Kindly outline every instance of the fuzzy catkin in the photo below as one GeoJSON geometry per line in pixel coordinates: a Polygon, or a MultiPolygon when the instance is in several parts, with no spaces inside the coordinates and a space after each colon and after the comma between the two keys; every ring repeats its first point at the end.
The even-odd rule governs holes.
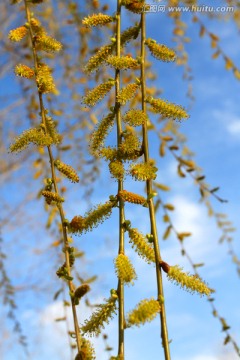
{"type": "Polygon", "coordinates": [[[175,120],[178,119],[188,118],[189,116],[183,107],[166,101],[161,99],[155,99],[151,97],[147,97],[146,102],[150,104],[152,106],[152,110],[156,113],[160,113],[164,118],[171,118],[175,120]]]}
{"type": "Polygon", "coordinates": [[[134,127],[139,126],[147,122],[148,120],[148,116],[146,115],[144,111],[137,109],[132,109],[128,111],[127,111],[123,117],[123,121],[127,124],[134,127]]]}
{"type": "Polygon", "coordinates": [[[136,228],[129,228],[128,231],[130,242],[135,249],[139,256],[149,263],[154,263],[155,261],[155,255],[153,247],[147,242],[146,237],[139,232],[136,228]]]}
{"type": "Polygon", "coordinates": [[[107,63],[108,64],[116,69],[120,70],[129,69],[137,69],[139,66],[139,64],[137,60],[129,56],[124,56],[120,57],[112,55],[111,56],[110,55],[106,61],[107,63]]]}
{"type": "Polygon", "coordinates": [[[117,102],[118,102],[122,105],[124,105],[133,98],[135,94],[139,87],[139,84],[137,83],[131,83],[133,84],[129,84],[125,87],[121,89],[117,97],[117,102]]]}
{"type": "Polygon", "coordinates": [[[157,315],[161,310],[161,306],[160,306],[159,302],[152,298],[150,299],[145,299],[140,302],[136,307],[136,308],[131,311],[127,316],[126,323],[127,321],[127,327],[136,326],[140,327],[139,326],[144,324],[147,322],[151,322],[157,315]]]}
{"type": "Polygon", "coordinates": [[[77,173],[71,166],[64,163],[59,160],[56,160],[54,163],[54,164],[59,171],[63,174],[71,181],[74,183],[80,182],[79,181],[79,177],[77,173]]]}
{"type": "Polygon", "coordinates": [[[106,45],[101,47],[88,61],[84,68],[84,72],[87,73],[91,73],[95,71],[106,61],[108,57],[112,54],[114,47],[111,43],[110,45],[106,45]]]}
{"type": "Polygon", "coordinates": [[[33,144],[40,146],[49,146],[54,143],[54,142],[50,135],[49,134],[45,134],[43,130],[39,127],[37,128],[33,128],[26,130],[20,135],[16,138],[14,143],[10,145],[10,151],[13,152],[19,152],[23,150],[28,147],[28,145],[32,143],[33,144]]]}
{"type": "Polygon", "coordinates": [[[70,223],[70,230],[71,232],[80,234],[84,231],[85,232],[92,230],[93,228],[98,226],[98,224],[102,223],[108,218],[111,216],[113,206],[116,204],[112,201],[105,202],[107,203],[97,205],[95,208],[86,213],[84,217],[80,216],[75,216],[70,223]]]}
{"type": "Polygon", "coordinates": [[[116,303],[117,297],[115,297],[111,296],[106,302],[105,304],[97,305],[97,309],[92,315],[90,319],[85,321],[84,326],[83,324],[81,328],[83,332],[83,333],[91,335],[98,335],[101,331],[101,329],[104,329],[104,324],[107,323],[108,325],[109,320],[112,319],[113,315],[116,314],[116,303]]]}
{"type": "Polygon", "coordinates": [[[134,269],[132,264],[131,264],[130,260],[127,256],[123,254],[119,254],[116,258],[114,262],[115,266],[115,270],[118,277],[123,283],[128,284],[133,284],[134,280],[137,278],[136,273],[134,269]]]}
{"type": "Polygon", "coordinates": [[[96,359],[94,347],[93,346],[89,340],[82,337],[81,340],[81,348],[80,352],[76,355],[75,360],[94,360],[96,359]]]}
{"type": "Polygon", "coordinates": [[[147,200],[142,196],[131,192],[129,192],[125,190],[120,190],[118,194],[119,198],[123,200],[124,201],[129,202],[135,204],[145,205],[147,204],[147,200]]]}
{"type": "Polygon", "coordinates": [[[175,61],[176,57],[175,51],[162,44],[160,44],[156,43],[156,41],[150,38],[146,40],[145,43],[147,46],[152,55],[153,56],[157,59],[162,61],[167,62],[175,61]]]}
{"type": "Polygon", "coordinates": [[[158,169],[150,162],[142,162],[144,163],[132,164],[129,172],[135,180],[142,181],[151,180],[155,180],[157,176],[156,172],[157,172],[158,169]]]}
{"type": "Polygon", "coordinates": [[[55,84],[52,75],[52,71],[49,66],[43,63],[39,63],[37,68],[36,75],[36,81],[38,88],[39,92],[44,94],[45,93],[54,93],[56,90],[55,84]]]}
{"type": "Polygon", "coordinates": [[[92,133],[90,141],[90,150],[93,155],[95,155],[98,150],[100,150],[101,147],[104,143],[104,141],[112,127],[113,127],[115,115],[116,114],[112,112],[110,113],[102,119],[95,131],[92,133]]]}
{"type": "Polygon", "coordinates": [[[110,161],[109,166],[109,170],[113,178],[117,179],[118,180],[123,180],[124,178],[125,173],[124,166],[122,162],[118,160],[113,160],[115,161],[110,161]]]}
{"type": "Polygon", "coordinates": [[[50,36],[49,36],[44,33],[43,33],[38,36],[36,36],[36,44],[38,47],[38,49],[46,52],[49,53],[59,52],[62,48],[62,44],[58,41],[50,36]]]}
{"type": "Polygon", "coordinates": [[[168,278],[176,284],[179,285],[183,288],[193,293],[196,292],[202,295],[200,296],[205,295],[209,296],[215,290],[210,289],[200,278],[195,275],[191,275],[188,273],[183,272],[181,268],[177,265],[175,266],[170,266],[169,271],[168,269],[167,274],[168,278]]]}
{"type": "Polygon", "coordinates": [[[34,77],[35,73],[33,69],[23,64],[17,64],[15,68],[15,72],[16,76],[24,77],[25,78],[30,79],[34,77]]]}
{"type": "Polygon", "coordinates": [[[114,19],[112,16],[110,16],[105,14],[99,13],[98,14],[94,14],[84,18],[82,21],[82,24],[86,27],[88,27],[103,26],[115,20],[114,19]]]}
{"type": "Polygon", "coordinates": [[[8,38],[13,42],[18,42],[22,40],[27,34],[28,32],[28,30],[26,26],[22,26],[15,29],[11,30],[10,31],[8,35],[8,38]]]}
{"type": "Polygon", "coordinates": [[[93,89],[88,92],[86,96],[83,97],[83,103],[88,106],[92,107],[93,106],[103,99],[111,89],[115,83],[116,82],[112,79],[109,79],[109,80],[97,86],[93,89]]]}

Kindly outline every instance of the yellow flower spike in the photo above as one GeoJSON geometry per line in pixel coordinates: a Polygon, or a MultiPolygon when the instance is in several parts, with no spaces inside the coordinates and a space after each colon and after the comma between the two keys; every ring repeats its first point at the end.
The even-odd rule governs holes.
{"type": "Polygon", "coordinates": [[[16,138],[15,142],[10,146],[10,151],[13,152],[19,152],[25,149],[31,143],[32,143],[39,146],[49,146],[54,143],[52,138],[47,134],[45,134],[41,128],[33,128],[26,130],[16,138]]]}
{"type": "Polygon", "coordinates": [[[16,65],[15,70],[15,74],[18,76],[30,79],[34,77],[35,73],[34,70],[27,66],[23,64],[18,64],[20,65],[16,65]]]}
{"type": "Polygon", "coordinates": [[[92,71],[96,71],[107,59],[112,53],[114,48],[113,45],[104,45],[106,46],[102,46],[97,52],[97,53],[90,58],[84,68],[84,72],[88,74],[94,72],[92,71]]]}
{"type": "Polygon", "coordinates": [[[201,278],[195,275],[191,275],[188,273],[183,272],[181,268],[177,265],[173,266],[170,266],[166,263],[162,261],[160,265],[162,268],[167,274],[168,278],[176,284],[179,285],[186,290],[192,292],[192,293],[196,292],[200,294],[201,296],[204,295],[210,296],[214,291],[214,290],[209,288],[201,278]]]}
{"type": "Polygon", "coordinates": [[[116,148],[108,147],[104,147],[106,148],[102,148],[99,152],[99,156],[106,159],[107,160],[111,161],[116,160],[116,159],[118,155],[118,150],[116,148]]]}
{"type": "Polygon", "coordinates": [[[157,301],[153,298],[149,298],[151,299],[145,299],[140,302],[136,307],[136,308],[131,311],[127,316],[126,323],[127,323],[127,327],[136,326],[140,327],[139,326],[144,324],[147,322],[151,322],[157,315],[161,310],[161,307],[158,301],[157,301]]]}
{"type": "Polygon", "coordinates": [[[97,309],[92,315],[90,319],[85,321],[84,325],[81,326],[82,332],[91,335],[98,335],[101,331],[101,329],[104,329],[104,324],[106,323],[108,324],[110,319],[112,319],[113,315],[116,314],[116,302],[118,298],[117,296],[112,296],[108,299],[107,299],[105,304],[97,305],[97,309]]]}
{"type": "Polygon", "coordinates": [[[71,232],[80,234],[84,231],[86,232],[92,230],[92,228],[96,227],[105,220],[110,217],[112,212],[112,208],[117,205],[117,201],[107,201],[106,203],[97,205],[96,207],[86,213],[84,217],[79,216],[75,216],[70,223],[70,230],[71,232]]]}
{"type": "Polygon", "coordinates": [[[114,17],[105,14],[99,13],[98,14],[94,14],[84,18],[82,21],[82,24],[86,27],[88,27],[103,26],[115,20],[114,17]]]}
{"type": "Polygon", "coordinates": [[[146,205],[147,200],[143,196],[130,192],[129,192],[125,190],[122,190],[118,192],[118,197],[124,201],[135,204],[146,205]]]}
{"type": "Polygon", "coordinates": [[[115,80],[113,79],[109,79],[109,80],[99,85],[93,89],[88,92],[86,96],[83,97],[83,103],[91,107],[92,106],[93,106],[104,98],[114,85],[115,84],[115,80]]]}
{"type": "Polygon", "coordinates": [[[93,133],[91,136],[90,143],[90,150],[93,155],[95,155],[98,150],[100,149],[104,142],[104,141],[112,127],[114,123],[115,114],[116,113],[112,112],[102,119],[97,128],[93,133]]]}
{"type": "Polygon", "coordinates": [[[77,173],[71,166],[64,163],[59,160],[56,160],[54,163],[57,169],[62,173],[71,181],[75,183],[78,183],[79,181],[79,177],[77,173]]]}
{"type": "Polygon", "coordinates": [[[118,102],[122,105],[124,105],[133,98],[140,85],[139,83],[131,83],[133,84],[129,84],[125,87],[121,89],[117,97],[117,102],[118,102]]]}
{"type": "Polygon", "coordinates": [[[138,137],[134,132],[126,130],[122,135],[123,136],[123,140],[118,149],[118,157],[123,160],[131,160],[136,158],[139,157],[141,150],[141,145],[140,141],[138,137]]]}
{"type": "Polygon", "coordinates": [[[158,169],[149,161],[150,162],[146,163],[145,162],[132,165],[131,164],[131,168],[129,172],[135,180],[142,181],[151,180],[149,179],[155,180],[157,176],[156,172],[157,172],[158,169]]]}
{"type": "Polygon", "coordinates": [[[161,60],[167,62],[175,61],[176,57],[175,51],[171,49],[164,45],[156,43],[156,41],[150,38],[146,40],[145,43],[147,46],[153,57],[154,56],[156,59],[161,60]]]}
{"type": "Polygon", "coordinates": [[[135,59],[129,56],[124,56],[120,57],[112,55],[108,57],[106,61],[108,64],[116,69],[120,70],[129,69],[137,69],[139,66],[139,62],[135,59]]]}
{"type": "Polygon", "coordinates": [[[124,283],[127,284],[133,284],[134,280],[137,279],[136,273],[134,269],[132,264],[131,264],[130,260],[127,256],[123,254],[119,254],[114,261],[115,266],[115,270],[118,278],[119,279],[124,283]]]}
{"type": "Polygon", "coordinates": [[[95,354],[95,350],[94,350],[93,346],[89,340],[82,337],[81,340],[81,348],[80,352],[76,355],[75,360],[95,360],[96,358],[95,354]]]}
{"type": "Polygon", "coordinates": [[[58,52],[62,49],[62,45],[60,42],[44,33],[37,36],[36,35],[35,40],[37,47],[38,45],[38,49],[44,51],[48,53],[58,52]]]}
{"type": "Polygon", "coordinates": [[[84,217],[80,216],[75,216],[71,221],[69,225],[69,230],[73,233],[81,233],[85,228],[85,221],[84,217]]]}
{"type": "Polygon", "coordinates": [[[64,202],[64,199],[61,197],[56,193],[50,191],[44,190],[43,190],[41,194],[46,198],[46,200],[50,201],[54,201],[56,203],[60,203],[64,202]]]}
{"type": "Polygon", "coordinates": [[[114,178],[118,180],[123,180],[124,178],[125,173],[124,166],[122,162],[118,160],[114,160],[116,161],[111,161],[109,164],[109,170],[111,174],[113,177],[114,178]]]}
{"type": "Polygon", "coordinates": [[[54,144],[60,144],[62,139],[61,135],[58,132],[57,134],[56,125],[56,121],[53,120],[50,116],[46,115],[45,114],[46,126],[46,130],[49,135],[50,135],[53,140],[54,144]]]}
{"type": "Polygon", "coordinates": [[[132,109],[125,113],[125,114],[123,118],[123,121],[129,125],[134,127],[139,126],[147,122],[148,120],[148,116],[141,110],[136,109],[132,109]]]}
{"type": "Polygon", "coordinates": [[[145,6],[144,8],[145,2],[141,0],[124,0],[123,3],[124,6],[130,11],[134,13],[141,14],[144,10],[144,9],[146,10],[145,6]]]}
{"type": "Polygon", "coordinates": [[[42,93],[54,93],[56,90],[54,82],[52,75],[52,71],[50,68],[50,67],[43,63],[41,63],[40,65],[39,63],[36,73],[36,80],[39,92],[42,93]]]}
{"type": "Polygon", "coordinates": [[[15,29],[11,30],[10,31],[8,35],[8,38],[13,42],[18,42],[22,40],[27,34],[28,33],[28,29],[24,26],[22,26],[15,29]]]}
{"type": "Polygon", "coordinates": [[[42,26],[40,21],[39,20],[35,18],[31,18],[30,23],[32,29],[35,34],[44,34],[45,32],[45,31],[42,26]]]}
{"type": "Polygon", "coordinates": [[[130,228],[127,230],[129,235],[130,243],[132,243],[132,247],[136,250],[139,256],[149,263],[154,263],[155,261],[155,256],[153,247],[152,247],[146,239],[143,234],[142,234],[135,228],[130,228]]]}
{"type": "Polygon", "coordinates": [[[176,119],[188,118],[189,116],[186,112],[184,108],[180,106],[166,101],[161,99],[154,99],[151,97],[147,97],[146,102],[150,104],[152,106],[152,110],[156,113],[160,113],[164,118],[171,118],[175,120],[176,119]]]}
{"type": "Polygon", "coordinates": [[[127,43],[133,39],[136,39],[138,36],[140,31],[140,27],[138,23],[135,26],[127,28],[127,29],[122,32],[120,36],[121,40],[121,46],[123,46],[127,44],[127,43]]]}

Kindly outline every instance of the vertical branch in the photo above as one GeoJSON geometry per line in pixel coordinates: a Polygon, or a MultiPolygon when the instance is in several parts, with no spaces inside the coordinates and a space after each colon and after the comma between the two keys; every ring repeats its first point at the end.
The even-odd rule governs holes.
{"type": "MultiPolygon", "coordinates": [[[[62,226],[62,234],[64,242],[64,249],[63,247],[65,258],[66,268],[69,276],[71,279],[71,272],[69,255],[68,248],[69,246],[66,222],[62,205],[59,203],[57,206],[58,208],[62,226]]],[[[24,0],[25,6],[26,16],[29,28],[32,52],[33,56],[35,71],[37,71],[38,67],[38,59],[36,50],[34,44],[34,36],[33,31],[31,25],[31,18],[30,11],[28,7],[27,0],[24,0]]],[[[79,353],[81,349],[81,337],[79,329],[77,316],[76,307],[74,303],[74,300],[71,296],[71,302],[75,333],[78,351],[79,353]]],[[[59,192],[56,179],[54,162],[54,158],[52,154],[51,146],[47,146],[51,170],[52,179],[54,187],[55,193],[59,196],[59,192]]],[[[46,121],[45,112],[42,93],[38,91],[39,100],[40,108],[40,113],[43,126],[46,125],[46,121]]],[[[74,293],[74,286],[71,280],[67,280],[70,293],[74,293]]]]}
{"type": "MultiPolygon", "coordinates": [[[[119,278],[118,285],[119,309],[118,330],[119,334],[118,339],[118,355],[120,359],[124,359],[124,327],[125,323],[124,318],[124,286],[123,281],[119,278]]],[[[116,83],[115,88],[115,105],[117,128],[117,145],[119,149],[121,143],[122,133],[121,115],[120,104],[117,100],[118,95],[120,90],[120,70],[116,68],[115,75],[115,79],[116,83]]],[[[123,224],[125,220],[124,211],[124,203],[121,198],[119,201],[119,249],[118,254],[124,254],[124,229],[123,224]]],[[[121,55],[121,4],[121,0],[118,0],[117,4],[116,23],[116,56],[120,57],[121,55]]],[[[123,181],[118,179],[118,192],[123,190],[123,181]]]]}
{"type": "MultiPolygon", "coordinates": [[[[146,182],[148,203],[149,205],[149,212],[151,228],[151,233],[153,237],[154,249],[155,254],[156,272],[157,283],[158,293],[158,299],[161,304],[160,321],[161,319],[161,332],[162,342],[164,350],[166,360],[170,360],[170,351],[169,346],[167,325],[165,308],[164,301],[164,295],[163,288],[162,275],[159,263],[161,260],[156,223],[155,213],[153,200],[152,193],[152,180],[147,180],[146,182]]],[[[146,115],[146,91],[145,68],[145,56],[146,22],[145,15],[144,11],[141,15],[141,80],[142,102],[142,109],[146,115]]],[[[148,136],[147,125],[146,120],[142,126],[143,138],[143,146],[144,158],[146,164],[149,160],[149,155],[148,136]]]]}

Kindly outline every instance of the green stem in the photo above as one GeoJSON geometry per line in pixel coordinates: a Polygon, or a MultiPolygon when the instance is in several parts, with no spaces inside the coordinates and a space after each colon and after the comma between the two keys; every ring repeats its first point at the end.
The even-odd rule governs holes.
{"type": "MultiPolygon", "coordinates": [[[[125,323],[124,318],[124,287],[123,283],[119,278],[118,285],[119,309],[118,330],[119,334],[118,339],[118,355],[121,360],[125,359],[124,358],[124,327],[125,323]]],[[[124,229],[123,224],[125,220],[124,207],[124,203],[121,199],[119,202],[119,249],[118,254],[124,254],[124,229]]],[[[116,56],[121,57],[121,0],[118,0],[117,4],[116,23],[116,56]]],[[[120,104],[116,101],[115,104],[116,117],[117,127],[117,146],[119,147],[121,143],[122,139],[122,134],[121,113],[120,104]]],[[[120,70],[116,70],[115,75],[116,86],[115,87],[115,93],[116,99],[119,93],[120,89],[120,70]]],[[[119,179],[118,184],[118,192],[123,190],[123,181],[119,179]]]]}
{"type": "MultiPolygon", "coordinates": [[[[69,276],[71,276],[71,269],[70,265],[68,248],[69,244],[68,240],[67,229],[65,222],[65,218],[63,208],[61,204],[58,204],[58,208],[61,220],[62,228],[62,232],[64,243],[64,250],[66,266],[69,276]]],[[[31,44],[33,57],[35,70],[37,70],[38,66],[38,60],[36,50],[34,44],[34,36],[33,31],[31,25],[31,18],[30,11],[28,7],[27,0],[24,0],[27,20],[29,27],[29,31],[31,40],[31,44]]],[[[81,335],[79,329],[77,316],[76,307],[72,298],[71,299],[72,311],[74,323],[75,332],[78,351],[79,353],[81,349],[81,335]]],[[[55,191],[58,196],[59,192],[56,179],[54,162],[54,158],[52,154],[51,146],[47,146],[51,170],[52,179],[55,191]]],[[[40,110],[41,117],[43,126],[46,124],[45,111],[44,107],[42,94],[38,91],[40,110]]],[[[71,293],[74,292],[74,286],[72,281],[67,281],[68,283],[69,290],[71,293]]]]}
{"type": "MultiPolygon", "coordinates": [[[[158,290],[158,300],[160,301],[161,305],[160,319],[161,323],[161,334],[165,357],[166,360],[170,360],[170,353],[168,335],[165,306],[163,301],[164,297],[162,275],[159,263],[161,260],[160,249],[159,247],[157,230],[155,213],[153,200],[150,195],[152,192],[152,180],[147,180],[146,182],[148,202],[149,206],[149,212],[151,228],[151,233],[153,237],[154,245],[155,256],[156,270],[157,286],[158,290]]],[[[146,114],[146,105],[145,100],[146,96],[145,63],[145,52],[146,26],[145,13],[142,13],[141,18],[141,80],[142,102],[142,109],[146,114]]],[[[149,162],[149,157],[148,134],[147,125],[145,122],[142,127],[143,137],[143,144],[144,158],[145,162],[149,162]]]]}

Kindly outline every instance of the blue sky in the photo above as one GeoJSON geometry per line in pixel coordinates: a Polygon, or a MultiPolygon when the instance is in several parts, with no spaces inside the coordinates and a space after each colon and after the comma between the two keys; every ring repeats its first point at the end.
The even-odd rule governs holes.
{"type": "MultiPolygon", "coordinates": [[[[220,195],[229,201],[225,204],[219,204],[215,199],[211,200],[216,211],[227,213],[237,229],[234,235],[234,247],[240,257],[239,233],[240,193],[239,189],[240,177],[240,105],[239,100],[240,82],[235,79],[230,71],[224,70],[224,61],[220,58],[212,61],[211,56],[214,51],[207,36],[199,38],[199,25],[191,22],[191,14],[184,14],[183,18],[188,24],[188,35],[192,40],[186,46],[193,75],[193,92],[196,99],[190,110],[191,117],[186,121],[179,123],[180,131],[187,136],[190,149],[195,153],[196,163],[203,168],[207,182],[213,186],[220,186],[220,195]]],[[[54,240],[44,228],[47,216],[42,213],[43,203],[34,199],[24,208],[28,215],[28,224],[22,218],[18,227],[14,229],[14,219],[2,232],[8,251],[7,268],[15,286],[30,284],[34,287],[17,293],[16,298],[19,309],[18,315],[24,331],[28,337],[31,359],[37,360],[48,359],[70,359],[64,325],[53,321],[63,311],[61,300],[53,301],[53,294],[59,287],[59,280],[55,278],[55,262],[60,252],[49,245],[54,240]],[[36,225],[34,214],[40,214],[36,225]],[[49,293],[49,283],[52,289],[49,293]],[[33,292],[35,285],[37,292],[33,292]]],[[[162,194],[164,201],[173,203],[176,208],[172,216],[177,230],[193,232],[193,236],[186,240],[185,245],[195,262],[205,262],[205,266],[200,269],[200,273],[210,286],[216,289],[216,306],[221,316],[225,317],[231,327],[230,332],[240,344],[239,278],[228,254],[226,244],[218,245],[220,234],[213,219],[207,217],[207,209],[199,201],[199,193],[191,178],[181,179],[176,176],[177,165],[173,157],[169,154],[163,159],[159,159],[158,181],[171,187],[171,192],[162,194]]],[[[165,297],[172,356],[172,360],[234,360],[238,358],[230,345],[222,347],[224,337],[219,322],[211,314],[211,309],[206,299],[188,293],[171,283],[164,276],[165,297]]],[[[109,296],[109,290],[116,287],[117,280],[114,274],[113,259],[117,253],[117,213],[116,208],[112,219],[107,221],[96,230],[81,238],[75,238],[74,243],[86,252],[84,271],[93,275],[101,271],[98,282],[94,283],[89,297],[92,303],[98,302],[109,296]]],[[[126,360],[163,359],[159,335],[159,318],[142,328],[130,329],[126,331],[126,360]]],[[[186,98],[187,84],[182,79],[182,68],[175,65],[155,62],[154,67],[158,74],[157,87],[164,89],[163,98],[175,103],[188,107],[190,100],[186,98]]],[[[127,245],[127,253],[134,263],[138,276],[135,286],[126,288],[126,312],[143,298],[155,296],[156,292],[154,267],[147,265],[127,245]]],[[[235,23],[210,20],[205,15],[202,20],[209,30],[220,37],[220,44],[226,54],[240,67],[240,44],[235,23]]],[[[147,30],[148,36],[171,47],[175,46],[169,29],[172,22],[163,12],[148,15],[147,30]]],[[[158,212],[157,217],[159,235],[163,259],[173,265],[178,264],[188,271],[192,270],[185,258],[181,256],[180,247],[173,235],[166,242],[160,239],[165,229],[162,223],[162,213],[158,212]]],[[[1,181],[3,198],[8,202],[9,209],[19,202],[31,183],[31,177],[25,184],[17,183],[17,177],[29,169],[25,163],[11,183],[1,181]]],[[[3,320],[7,328],[4,334],[5,343],[0,343],[3,360],[25,359],[26,357],[15,341],[11,341],[11,321],[3,320]]],[[[106,173],[98,179],[97,187],[94,192],[93,203],[105,202],[110,194],[116,194],[116,183],[106,173]]],[[[69,218],[86,210],[89,204],[82,202],[83,190],[76,191],[73,184],[65,208],[69,218]]],[[[148,219],[146,209],[131,206],[126,207],[127,217],[144,232],[148,232],[148,219]]],[[[117,319],[105,328],[109,336],[109,344],[116,349],[117,319]]],[[[97,360],[107,360],[101,339],[95,341],[97,360]]],[[[19,81],[10,72],[2,84],[11,88],[19,81]]],[[[151,157],[158,156],[158,143],[156,137],[151,136],[151,157]]],[[[81,322],[89,315],[89,309],[83,306],[78,310],[81,322]]],[[[136,184],[129,178],[126,183],[127,190],[135,190],[136,184]]],[[[1,306],[0,312],[4,319],[6,314],[6,308],[1,306]]]]}

